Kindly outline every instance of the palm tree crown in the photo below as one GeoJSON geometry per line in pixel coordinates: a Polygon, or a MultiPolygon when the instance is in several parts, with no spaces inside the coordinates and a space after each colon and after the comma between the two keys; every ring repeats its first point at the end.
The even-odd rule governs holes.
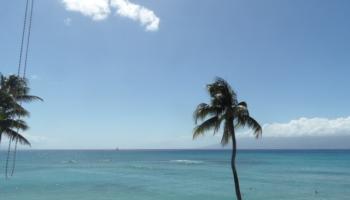
{"type": "Polygon", "coordinates": [[[29,112],[21,106],[21,102],[30,102],[36,100],[42,100],[40,97],[29,95],[30,90],[27,83],[27,80],[14,75],[11,75],[7,77],[0,75],[0,143],[3,134],[7,136],[10,140],[16,140],[22,144],[30,145],[29,141],[18,132],[18,130],[26,131],[28,128],[27,124],[24,121],[18,118],[29,116],[29,112]]]}
{"type": "Polygon", "coordinates": [[[228,143],[232,137],[233,129],[247,126],[248,127],[253,129],[255,137],[259,137],[262,133],[262,129],[258,122],[253,118],[249,114],[248,107],[246,102],[238,102],[236,93],[232,90],[230,86],[224,79],[220,78],[216,78],[215,82],[207,85],[207,89],[211,98],[210,104],[202,103],[198,105],[194,113],[194,118],[196,125],[198,122],[198,120],[205,120],[200,124],[195,127],[193,137],[195,138],[205,133],[206,131],[213,130],[214,134],[218,132],[220,128],[221,124],[224,124],[223,130],[223,134],[221,142],[224,146],[228,143]],[[230,123],[233,123],[233,126],[230,126],[230,123]]]}

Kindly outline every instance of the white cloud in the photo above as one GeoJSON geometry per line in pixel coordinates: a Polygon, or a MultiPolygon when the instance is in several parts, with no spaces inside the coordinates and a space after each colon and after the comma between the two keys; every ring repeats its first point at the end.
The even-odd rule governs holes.
{"type": "Polygon", "coordinates": [[[117,9],[116,13],[121,16],[126,17],[132,19],[141,23],[141,25],[145,26],[146,30],[150,31],[154,31],[158,30],[159,27],[160,19],[155,15],[153,11],[146,8],[142,6],[132,3],[127,0],[111,0],[111,6],[116,8],[117,9]]]}
{"type": "Polygon", "coordinates": [[[302,118],[291,121],[287,123],[277,123],[265,124],[263,127],[263,137],[290,137],[313,136],[333,136],[350,135],[350,117],[346,117],[344,118],[329,119],[327,118],[302,118]]]}
{"type": "Polygon", "coordinates": [[[67,18],[64,20],[64,24],[67,26],[70,26],[71,24],[71,20],[72,22],[71,18],[67,18]]]}
{"type": "Polygon", "coordinates": [[[67,10],[72,11],[79,12],[86,16],[90,17],[96,21],[106,19],[110,14],[112,9],[115,9],[116,14],[120,16],[128,18],[139,22],[143,26],[144,26],[147,31],[157,31],[159,28],[160,19],[155,15],[154,11],[137,4],[132,3],[128,0],[62,0],[67,10]]]}
{"type": "Polygon", "coordinates": [[[90,17],[94,20],[98,21],[107,18],[111,11],[110,12],[109,0],[62,0],[62,1],[65,5],[66,9],[70,11],[74,11],[79,12],[86,16],[90,17]]]}

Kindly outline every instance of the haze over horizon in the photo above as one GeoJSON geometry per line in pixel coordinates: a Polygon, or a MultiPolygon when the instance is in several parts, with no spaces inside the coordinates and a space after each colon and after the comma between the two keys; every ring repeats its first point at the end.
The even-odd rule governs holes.
{"type": "MultiPolygon", "coordinates": [[[[204,86],[218,76],[227,80],[237,92],[239,100],[247,102],[252,116],[263,125],[263,139],[256,141],[246,129],[237,132],[239,148],[286,148],[309,149],[350,148],[350,118],[349,101],[350,48],[349,1],[332,2],[325,0],[295,1],[291,0],[281,1],[271,0],[263,1],[221,1],[217,3],[207,0],[199,2],[182,0],[162,2],[111,0],[93,0],[88,2],[73,0],[56,0],[52,1],[36,1],[28,70],[28,75],[33,94],[41,96],[45,101],[41,103],[34,103],[27,106],[33,115],[27,120],[31,128],[24,134],[32,143],[32,149],[91,149],[136,148],[198,148],[219,146],[221,131],[215,136],[208,135],[195,141],[192,140],[193,119],[192,112],[199,103],[210,101],[204,86]]],[[[0,39],[0,72],[4,74],[16,73],[23,8],[23,2],[5,1],[0,8],[0,24],[3,29],[0,39]]]]}

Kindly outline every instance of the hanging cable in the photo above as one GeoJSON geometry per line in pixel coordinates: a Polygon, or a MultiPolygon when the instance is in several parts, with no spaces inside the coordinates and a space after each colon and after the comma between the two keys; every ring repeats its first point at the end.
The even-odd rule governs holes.
{"type": "MultiPolygon", "coordinates": [[[[27,78],[26,77],[27,65],[28,57],[30,42],[31,29],[32,23],[33,12],[34,4],[34,0],[31,1],[31,2],[29,18],[28,31],[27,36],[27,40],[25,54],[23,73],[23,79],[27,78]]],[[[14,153],[13,157],[12,170],[10,175],[13,176],[15,170],[16,162],[17,150],[18,142],[18,138],[16,138],[14,153]]],[[[19,131],[19,129],[16,130],[19,131]]]]}
{"type": "Polygon", "coordinates": [[[24,17],[23,23],[22,34],[20,50],[18,66],[18,71],[17,76],[20,76],[20,74],[22,62],[23,49],[25,36],[26,28],[27,14],[28,10],[28,6],[29,0],[26,0],[25,14],[24,17]]]}
{"type": "MultiPolygon", "coordinates": [[[[31,32],[32,21],[34,4],[34,0],[26,0],[25,14],[24,16],[23,25],[22,36],[21,40],[20,53],[18,65],[18,70],[17,75],[18,79],[22,78],[25,79],[26,75],[27,68],[27,64],[29,48],[31,32]],[[24,55],[24,60],[23,73],[21,78],[22,61],[24,55]],[[29,24],[27,29],[27,26],[28,10],[30,12],[29,15],[29,24]],[[23,48],[25,45],[25,52],[23,52],[23,48]]],[[[16,159],[18,142],[18,138],[10,138],[9,143],[6,162],[5,175],[6,179],[7,179],[14,174],[15,168],[16,159]],[[11,155],[11,144],[15,139],[15,144],[13,157],[12,162],[12,169],[10,174],[9,172],[9,162],[11,155]]],[[[13,95],[16,99],[17,94],[13,95]]],[[[19,132],[19,128],[17,128],[17,133],[19,132]]]]}
{"type": "Polygon", "coordinates": [[[24,68],[23,73],[23,78],[26,78],[27,64],[29,48],[30,42],[31,30],[33,14],[34,4],[34,0],[32,0],[31,3],[30,13],[29,20],[28,31],[27,38],[27,42],[25,54],[24,68]]]}
{"type": "MultiPolygon", "coordinates": [[[[20,48],[19,58],[18,65],[17,77],[20,77],[22,65],[23,49],[25,41],[25,35],[27,27],[26,28],[27,22],[28,9],[29,1],[31,0],[26,0],[25,12],[23,21],[22,34],[20,48]]],[[[13,138],[10,138],[9,140],[9,144],[7,154],[6,164],[5,171],[5,176],[7,180],[8,178],[8,164],[10,156],[11,149],[11,145],[13,138]]]]}

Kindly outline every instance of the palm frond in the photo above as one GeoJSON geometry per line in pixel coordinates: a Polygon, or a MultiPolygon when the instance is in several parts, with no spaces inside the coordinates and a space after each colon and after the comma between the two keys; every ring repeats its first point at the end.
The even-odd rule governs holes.
{"type": "Polygon", "coordinates": [[[199,104],[193,114],[194,119],[195,123],[196,125],[198,121],[199,120],[203,120],[207,117],[210,117],[218,114],[218,109],[205,103],[200,103],[202,104],[199,104]]]}
{"type": "MultiPolygon", "coordinates": [[[[8,137],[10,141],[17,140],[21,144],[31,146],[30,142],[22,135],[13,129],[17,127],[15,126],[11,127],[13,128],[7,127],[1,127],[1,124],[0,126],[0,142],[1,140],[1,136],[4,135],[8,137]]],[[[19,128],[23,130],[27,129],[27,126],[23,124],[18,124],[17,126],[22,128],[19,128]]]]}
{"type": "Polygon", "coordinates": [[[14,128],[20,129],[20,130],[24,131],[28,129],[29,128],[27,124],[24,120],[16,119],[17,120],[12,120],[12,125],[10,125],[14,128]]]}
{"type": "Polygon", "coordinates": [[[3,131],[1,133],[6,136],[11,140],[15,137],[14,136],[18,134],[18,133],[10,128],[6,128],[1,130],[3,131]]]}
{"type": "Polygon", "coordinates": [[[4,134],[11,140],[9,141],[19,140],[17,141],[21,143],[20,144],[31,146],[30,142],[22,135],[19,133],[11,129],[8,129],[2,133],[4,134]]]}
{"type": "Polygon", "coordinates": [[[14,108],[8,111],[7,112],[8,115],[11,116],[15,116],[26,117],[30,116],[30,114],[27,110],[22,107],[23,106],[17,105],[19,106],[14,106],[14,108]]]}
{"type": "Polygon", "coordinates": [[[16,95],[16,100],[23,102],[28,102],[37,101],[35,100],[43,101],[43,99],[37,96],[25,95],[18,95],[17,97],[16,95]]]}
{"type": "MultiPolygon", "coordinates": [[[[9,118],[15,118],[13,117],[18,116],[25,117],[30,115],[30,114],[22,105],[18,104],[18,102],[12,100],[12,99],[0,97],[0,100],[4,100],[1,102],[0,103],[0,110],[5,117],[5,115],[9,118]]],[[[1,92],[0,94],[1,96],[1,92]]]]}
{"type": "Polygon", "coordinates": [[[215,117],[210,118],[203,122],[199,125],[194,128],[193,137],[193,139],[199,136],[199,135],[203,135],[206,131],[208,131],[212,129],[216,129],[218,125],[217,124],[219,120],[219,117],[217,116],[213,116],[215,117]]]}
{"type": "Polygon", "coordinates": [[[237,105],[235,106],[234,106],[232,110],[233,110],[233,114],[234,116],[243,117],[249,116],[249,112],[247,108],[248,107],[246,107],[242,105],[237,105]]]}
{"type": "Polygon", "coordinates": [[[13,140],[17,140],[20,144],[24,145],[31,146],[31,144],[25,137],[18,133],[17,132],[17,136],[16,134],[13,138],[13,140]]]}
{"type": "Polygon", "coordinates": [[[258,138],[262,136],[262,128],[258,122],[253,118],[252,117],[248,117],[246,123],[248,127],[253,129],[255,137],[258,138]]]}
{"type": "Polygon", "coordinates": [[[25,121],[18,119],[17,120],[11,119],[4,119],[6,120],[1,120],[0,123],[0,127],[6,132],[7,129],[14,129],[12,128],[21,129],[23,131],[27,130],[28,128],[28,127],[25,121]]]}
{"type": "Polygon", "coordinates": [[[253,129],[253,133],[257,139],[258,138],[262,135],[262,129],[260,125],[256,120],[249,116],[241,118],[236,118],[236,121],[235,128],[242,128],[247,127],[253,129]]]}
{"type": "Polygon", "coordinates": [[[241,102],[242,103],[240,103],[233,107],[233,114],[235,117],[235,128],[237,128],[244,127],[246,124],[246,120],[249,116],[249,112],[245,104],[241,102]]]}

